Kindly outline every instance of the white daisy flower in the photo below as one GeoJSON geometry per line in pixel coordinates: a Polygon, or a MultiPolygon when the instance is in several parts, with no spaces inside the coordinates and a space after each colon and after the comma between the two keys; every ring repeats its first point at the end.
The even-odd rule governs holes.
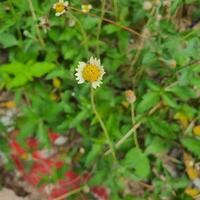
{"type": "Polygon", "coordinates": [[[85,82],[85,81],[90,82],[93,88],[99,87],[102,82],[103,75],[105,74],[104,68],[103,67],[100,62],[100,59],[95,58],[91,57],[89,61],[87,63],[83,62],[79,62],[78,67],[77,66],[75,77],[76,75],[76,80],[78,80],[78,84],[81,84],[85,82]]]}
{"type": "Polygon", "coordinates": [[[65,13],[68,6],[69,6],[69,2],[67,1],[64,2],[64,0],[59,0],[59,2],[58,2],[53,5],[53,9],[54,9],[56,13],[54,14],[57,16],[59,16],[65,13]]]}

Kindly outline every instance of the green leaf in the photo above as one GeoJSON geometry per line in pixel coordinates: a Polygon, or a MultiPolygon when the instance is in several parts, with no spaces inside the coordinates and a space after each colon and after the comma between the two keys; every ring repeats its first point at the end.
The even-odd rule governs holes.
{"type": "Polygon", "coordinates": [[[83,23],[83,27],[87,30],[89,30],[95,27],[98,22],[98,19],[93,17],[88,16],[86,17],[85,18],[83,23]]]}
{"type": "Polygon", "coordinates": [[[148,88],[152,90],[153,91],[158,91],[156,92],[161,91],[161,86],[156,83],[152,80],[148,79],[146,79],[145,82],[147,84],[148,88]]]}
{"type": "Polygon", "coordinates": [[[199,159],[200,157],[200,140],[198,140],[194,138],[186,137],[188,138],[183,138],[181,141],[184,147],[185,147],[190,151],[195,154],[199,159]]]}
{"type": "Polygon", "coordinates": [[[102,145],[98,144],[93,144],[92,147],[91,151],[89,152],[86,158],[85,165],[88,166],[97,158],[97,156],[101,155],[100,154],[102,149],[102,145]]]}
{"type": "Polygon", "coordinates": [[[9,82],[7,84],[8,89],[14,88],[15,87],[19,87],[25,85],[28,81],[27,77],[26,77],[22,75],[19,75],[15,77],[9,82]]]}
{"type": "Polygon", "coordinates": [[[140,113],[144,112],[148,110],[158,103],[160,99],[159,93],[153,92],[148,92],[148,93],[144,95],[142,100],[139,104],[137,110],[140,113]]]}
{"type": "Polygon", "coordinates": [[[146,154],[160,154],[165,152],[168,151],[169,147],[169,143],[164,140],[160,139],[162,138],[157,137],[155,138],[154,138],[151,144],[146,148],[145,153],[146,154]]]}
{"type": "Polygon", "coordinates": [[[135,170],[134,173],[139,179],[143,179],[147,177],[149,175],[150,171],[150,166],[148,158],[145,154],[141,152],[142,151],[136,148],[133,148],[127,153],[123,162],[123,164],[126,168],[130,168],[135,170]]]}
{"type": "Polygon", "coordinates": [[[34,63],[31,67],[31,72],[32,76],[39,77],[40,77],[51,71],[55,66],[55,64],[43,62],[36,62],[38,63],[34,63]]]}
{"type": "Polygon", "coordinates": [[[185,101],[186,101],[192,98],[196,98],[196,94],[195,91],[191,88],[184,86],[175,86],[167,90],[173,93],[182,100],[185,101]]]}
{"type": "Polygon", "coordinates": [[[106,169],[102,168],[101,172],[100,170],[96,171],[96,173],[92,177],[89,182],[91,185],[101,185],[104,181],[104,180],[106,177],[107,172],[106,169]]]}
{"type": "Polygon", "coordinates": [[[6,33],[0,33],[0,44],[2,44],[4,48],[7,48],[18,45],[18,42],[16,38],[12,34],[6,33]]]}
{"type": "Polygon", "coordinates": [[[114,25],[110,24],[104,26],[104,30],[108,35],[111,34],[115,33],[116,32],[120,31],[120,28],[114,25]]]}
{"type": "Polygon", "coordinates": [[[167,121],[162,120],[158,117],[150,117],[152,118],[148,118],[147,123],[150,128],[151,128],[151,132],[159,135],[163,137],[171,139],[175,138],[175,134],[173,132],[173,127],[171,123],[171,125],[166,122],[167,121]]]}
{"type": "Polygon", "coordinates": [[[40,121],[38,126],[37,135],[39,142],[47,147],[49,146],[48,130],[47,125],[46,127],[43,121],[40,121]]]}
{"type": "Polygon", "coordinates": [[[169,93],[164,93],[163,95],[162,93],[162,98],[165,104],[173,108],[176,108],[178,106],[174,97],[169,93]]]}
{"type": "Polygon", "coordinates": [[[76,125],[81,123],[82,121],[87,119],[88,115],[89,114],[87,110],[84,110],[80,112],[75,116],[77,117],[74,117],[69,126],[70,128],[75,127],[76,127],[76,125]]]}
{"type": "Polygon", "coordinates": [[[33,77],[40,77],[51,71],[55,66],[54,64],[45,62],[37,62],[32,65],[31,64],[15,63],[8,64],[1,66],[0,67],[0,73],[3,73],[4,75],[4,81],[8,89],[12,88],[22,86],[29,82],[33,80],[33,77]],[[7,81],[7,76],[11,78],[8,80],[7,81]]]}

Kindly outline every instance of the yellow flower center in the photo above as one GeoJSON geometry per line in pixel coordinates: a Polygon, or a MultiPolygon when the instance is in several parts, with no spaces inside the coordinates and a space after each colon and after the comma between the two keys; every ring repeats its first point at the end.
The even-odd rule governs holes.
{"type": "Polygon", "coordinates": [[[55,11],[59,13],[63,12],[65,9],[65,5],[62,3],[57,3],[55,6],[55,11]]]}
{"type": "Polygon", "coordinates": [[[82,75],[84,79],[85,80],[90,82],[94,82],[98,80],[101,74],[101,70],[96,65],[88,64],[84,67],[82,74],[82,75]]]}

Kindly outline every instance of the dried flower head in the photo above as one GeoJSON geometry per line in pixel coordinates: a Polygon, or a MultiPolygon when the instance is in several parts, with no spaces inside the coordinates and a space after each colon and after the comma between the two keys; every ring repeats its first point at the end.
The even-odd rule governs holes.
{"type": "Polygon", "coordinates": [[[136,96],[133,90],[126,90],[125,93],[126,98],[129,103],[134,103],[136,100],[136,96]]]}
{"type": "Polygon", "coordinates": [[[42,16],[41,18],[40,16],[40,20],[39,27],[41,27],[44,31],[46,34],[47,32],[50,28],[50,23],[48,17],[44,16],[42,16]]]}
{"type": "Polygon", "coordinates": [[[68,6],[69,6],[69,2],[67,1],[64,2],[64,0],[59,0],[59,2],[58,2],[53,5],[53,9],[55,10],[56,14],[54,15],[59,16],[65,13],[68,6]]]}
{"type": "Polygon", "coordinates": [[[85,82],[85,81],[90,82],[93,88],[99,87],[102,82],[103,75],[105,74],[104,68],[103,67],[100,62],[100,59],[95,58],[91,57],[89,61],[87,63],[83,62],[79,62],[78,67],[77,66],[75,77],[76,75],[76,80],[78,80],[78,84],[81,84],[85,82]]]}
{"type": "Polygon", "coordinates": [[[90,12],[91,8],[92,10],[92,5],[90,4],[83,4],[81,7],[82,12],[86,13],[90,12]]]}
{"type": "Polygon", "coordinates": [[[169,60],[168,63],[168,65],[173,68],[175,68],[177,65],[176,61],[172,59],[173,60],[169,60]]]}
{"type": "Polygon", "coordinates": [[[144,10],[148,10],[146,11],[151,10],[152,6],[153,6],[151,2],[149,1],[144,1],[143,6],[144,10]]]}

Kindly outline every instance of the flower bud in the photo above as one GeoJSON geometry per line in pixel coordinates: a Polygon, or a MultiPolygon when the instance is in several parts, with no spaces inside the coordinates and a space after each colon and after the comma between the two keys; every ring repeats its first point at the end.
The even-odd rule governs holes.
{"type": "Polygon", "coordinates": [[[136,98],[135,94],[133,90],[126,90],[125,93],[126,98],[129,103],[134,103],[136,100],[136,98]]]}

